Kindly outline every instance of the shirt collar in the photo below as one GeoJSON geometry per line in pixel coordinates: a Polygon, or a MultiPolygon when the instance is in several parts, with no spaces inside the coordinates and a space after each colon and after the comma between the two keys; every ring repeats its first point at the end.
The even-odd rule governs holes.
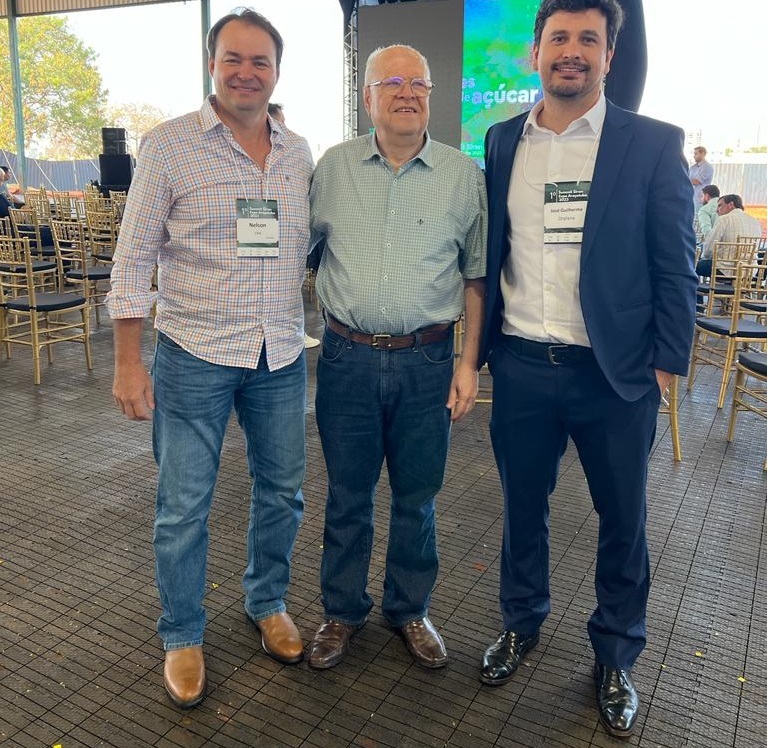
{"type": "MultiPolygon", "coordinates": [[[[427,131],[425,142],[422,148],[410,161],[420,160],[425,165],[430,168],[434,167],[432,156],[432,141],[427,131]]],[[[376,157],[386,161],[384,156],[380,151],[377,144],[374,132],[367,136],[369,140],[364,153],[362,161],[370,160],[376,157]]]]}
{"type": "Polygon", "coordinates": [[[222,125],[223,124],[219,118],[213,106],[213,102],[215,101],[215,94],[210,94],[205,100],[202,105],[200,112],[202,127],[204,132],[211,130],[218,125],[222,125]]]}
{"type": "MultiPolygon", "coordinates": [[[[214,105],[216,98],[215,94],[210,94],[203,103],[200,110],[200,114],[203,131],[206,132],[213,130],[216,126],[226,127],[217,114],[214,105]]],[[[270,127],[271,141],[275,144],[282,144],[286,136],[287,129],[267,114],[270,127]]]]}
{"type": "MultiPolygon", "coordinates": [[[[565,134],[581,128],[588,127],[595,135],[601,131],[607,110],[606,100],[603,92],[601,92],[598,100],[594,106],[583,115],[569,124],[565,131],[560,134],[565,134]]],[[[544,105],[544,100],[540,99],[530,111],[523,128],[523,134],[527,134],[530,130],[534,129],[541,132],[552,132],[538,125],[537,118],[544,105]]]]}

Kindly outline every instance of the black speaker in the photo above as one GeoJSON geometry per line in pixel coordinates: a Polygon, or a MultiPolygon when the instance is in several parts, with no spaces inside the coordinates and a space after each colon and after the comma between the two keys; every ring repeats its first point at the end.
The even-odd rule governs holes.
{"type": "Polygon", "coordinates": [[[102,186],[117,190],[127,190],[131,183],[133,172],[133,160],[131,156],[127,154],[120,155],[106,154],[99,154],[100,179],[99,181],[102,186]]]}
{"type": "Polygon", "coordinates": [[[125,128],[101,127],[103,148],[103,153],[107,155],[122,155],[127,154],[127,139],[125,128]]]}

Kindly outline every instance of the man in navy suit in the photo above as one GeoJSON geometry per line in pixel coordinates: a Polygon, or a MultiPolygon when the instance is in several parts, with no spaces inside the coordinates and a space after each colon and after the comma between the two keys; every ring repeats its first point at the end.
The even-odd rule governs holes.
{"type": "Polygon", "coordinates": [[[549,612],[548,500],[569,435],[576,445],[599,520],[596,578],[597,605],[587,627],[595,654],[594,678],[600,719],[612,736],[627,737],[633,730],[639,705],[630,670],[645,644],[649,567],[645,527],[647,460],[654,437],[660,396],[675,375],[686,374],[694,324],[696,284],[691,186],[683,153],[683,134],[678,128],[622,110],[607,101],[603,92],[623,14],[616,0],[543,0],[535,21],[533,63],[541,78],[544,95],[531,112],[493,126],[486,136],[486,175],[489,198],[489,231],[486,316],[481,362],[488,360],[494,383],[491,435],[504,493],[505,518],[499,589],[504,630],[484,654],[480,678],[488,686],[509,682],[524,655],[538,643],[540,627],[549,612]]]}

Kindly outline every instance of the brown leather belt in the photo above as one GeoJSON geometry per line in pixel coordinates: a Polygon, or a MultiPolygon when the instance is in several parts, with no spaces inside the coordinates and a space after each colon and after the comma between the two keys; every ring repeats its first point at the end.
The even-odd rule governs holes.
{"type": "Polygon", "coordinates": [[[445,323],[428,326],[407,335],[373,334],[364,333],[351,329],[329,314],[326,314],[326,322],[329,329],[353,342],[369,346],[375,349],[384,350],[393,350],[400,349],[444,341],[450,337],[454,323],[445,323]]]}

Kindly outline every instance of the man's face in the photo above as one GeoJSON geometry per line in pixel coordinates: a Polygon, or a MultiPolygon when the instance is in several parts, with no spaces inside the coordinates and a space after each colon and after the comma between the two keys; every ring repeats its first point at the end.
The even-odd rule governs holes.
{"type": "Polygon", "coordinates": [[[706,153],[703,151],[699,149],[694,149],[693,155],[695,163],[699,163],[704,160],[706,153]]]}
{"type": "Polygon", "coordinates": [[[8,182],[9,178],[9,173],[4,169],[0,169],[0,183],[8,182]]]}
{"type": "Polygon", "coordinates": [[[718,201],[716,212],[719,216],[726,215],[734,209],[734,205],[731,203],[725,202],[721,197],[718,201]]]}
{"type": "Polygon", "coordinates": [[[700,202],[704,205],[708,204],[712,198],[711,197],[708,193],[704,192],[702,192],[700,196],[700,202]]]}
{"type": "Polygon", "coordinates": [[[557,99],[570,100],[585,100],[588,104],[598,99],[604,77],[609,72],[613,51],[608,49],[606,19],[597,9],[590,9],[585,11],[573,12],[557,11],[546,20],[539,45],[533,47],[533,68],[539,72],[543,88],[548,95],[557,99]]]}
{"type": "Polygon", "coordinates": [[[415,96],[408,81],[415,78],[427,79],[428,75],[421,58],[411,50],[396,47],[382,52],[376,61],[368,83],[397,76],[406,80],[398,92],[392,93],[383,90],[383,86],[366,86],[364,90],[364,103],[378,136],[385,140],[393,139],[411,141],[415,144],[423,140],[429,122],[429,97],[419,97],[415,96]]]}
{"type": "Polygon", "coordinates": [[[219,32],[214,58],[209,60],[209,70],[214,82],[218,110],[239,119],[245,114],[266,108],[279,76],[276,60],[276,49],[274,41],[268,33],[259,27],[244,21],[234,20],[227,23],[219,32]]]}

